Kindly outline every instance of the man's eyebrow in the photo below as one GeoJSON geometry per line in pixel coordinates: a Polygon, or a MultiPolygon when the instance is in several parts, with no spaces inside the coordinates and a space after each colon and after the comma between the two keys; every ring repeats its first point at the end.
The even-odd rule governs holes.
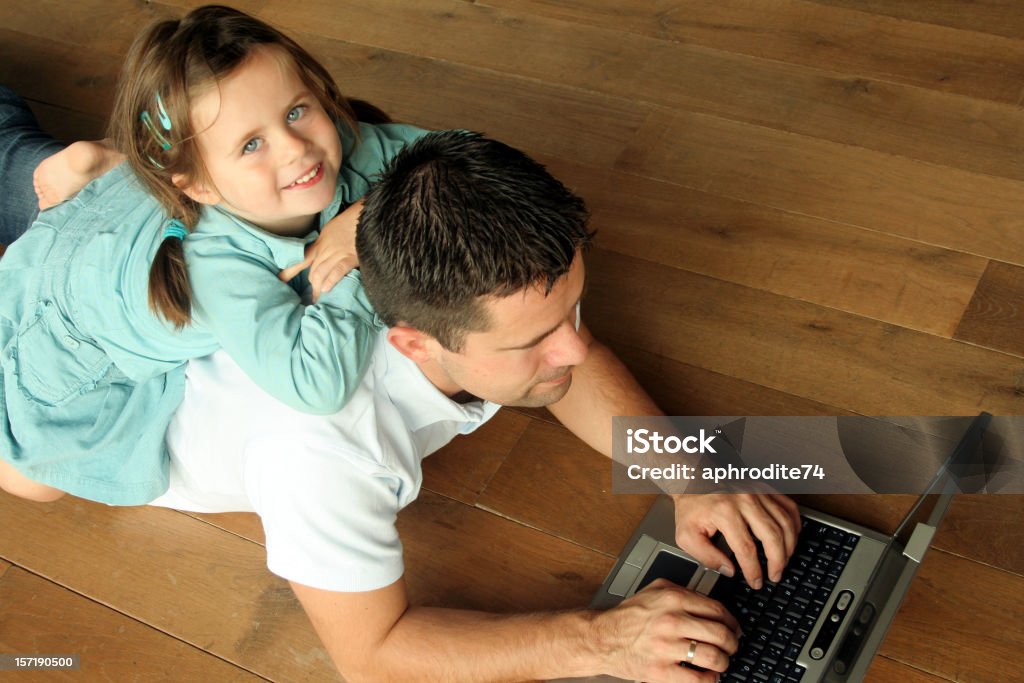
{"type": "MultiPolygon", "coordinates": [[[[560,323],[549,330],[539,335],[525,344],[509,347],[499,348],[498,351],[513,350],[524,350],[535,346],[552,334],[562,325],[560,323]]],[[[574,305],[574,309],[578,312],[578,307],[587,291],[589,284],[589,278],[585,272],[583,285],[579,297],[574,305]]]]}
{"type": "Polygon", "coordinates": [[[542,333],[525,344],[521,345],[500,348],[499,351],[512,350],[523,350],[531,348],[535,346],[552,334],[562,325],[562,321],[547,331],[542,333]]]}

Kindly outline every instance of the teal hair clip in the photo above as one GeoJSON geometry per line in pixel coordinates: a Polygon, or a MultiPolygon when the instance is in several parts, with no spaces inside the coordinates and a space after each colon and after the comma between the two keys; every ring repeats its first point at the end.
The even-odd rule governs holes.
{"type": "Polygon", "coordinates": [[[164,150],[169,150],[172,145],[156,128],[148,111],[143,111],[140,115],[141,120],[150,132],[159,143],[164,150]]]}
{"type": "Polygon", "coordinates": [[[172,217],[168,222],[164,229],[163,238],[165,240],[171,238],[182,240],[189,234],[188,231],[182,222],[178,219],[172,217]]]}
{"type": "Polygon", "coordinates": [[[159,122],[165,131],[170,131],[172,128],[171,120],[163,104],[161,96],[157,93],[155,97],[159,122]]]}

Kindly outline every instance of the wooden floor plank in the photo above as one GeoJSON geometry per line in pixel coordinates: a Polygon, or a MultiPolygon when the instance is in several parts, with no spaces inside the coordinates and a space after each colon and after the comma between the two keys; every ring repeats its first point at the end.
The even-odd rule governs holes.
{"type": "MultiPolygon", "coordinates": [[[[563,87],[529,82],[495,73],[308,35],[299,37],[335,75],[344,93],[372,101],[398,120],[430,128],[464,128],[482,131],[534,153],[545,153],[599,166],[611,166],[646,119],[651,109],[619,98],[577,92],[563,87]]],[[[120,59],[84,46],[43,39],[0,28],[0,80],[30,99],[77,110],[105,121],[111,107],[120,59]]],[[[58,119],[51,131],[60,137],[71,138],[58,119]]]]}
{"type": "Polygon", "coordinates": [[[1017,104],[1024,78],[1024,42],[931,24],[914,23],[874,13],[857,11],[860,2],[848,9],[799,0],[690,0],[683,2],[625,2],[606,0],[481,0],[479,4],[500,8],[516,15],[526,13],[617,30],[779,61],[863,76],[874,80],[891,81],[974,97],[1017,104]]]}
{"type": "MultiPolygon", "coordinates": [[[[851,224],[953,250],[1024,265],[1024,183],[938,167],[865,150],[697,114],[655,112],[619,162],[619,169],[793,212],[851,224]]],[[[943,258],[943,253],[924,246],[913,254],[924,260],[943,258]]]]}
{"type": "MultiPolygon", "coordinates": [[[[0,25],[9,30],[66,44],[86,44],[93,50],[117,57],[123,56],[137,35],[151,24],[161,20],[178,18],[183,12],[180,8],[163,6],[153,2],[135,2],[131,0],[111,0],[104,2],[93,0],[78,0],[75,13],[69,13],[67,4],[61,0],[41,0],[28,4],[6,3],[0,5],[0,25]]],[[[232,5],[242,9],[243,2],[232,5]]]]}
{"type": "Polygon", "coordinates": [[[503,409],[497,416],[468,437],[458,438],[425,460],[423,470],[423,488],[471,505],[475,504],[480,494],[533,420],[523,415],[503,409]]]}
{"type": "Polygon", "coordinates": [[[1014,106],[980,100],[710,49],[532,16],[518,16],[458,0],[425,0],[412,8],[401,0],[386,0],[370,6],[353,3],[340,6],[327,0],[313,0],[293,9],[271,4],[263,15],[289,29],[327,34],[340,40],[427,56],[432,58],[645,103],[708,114],[950,166],[1024,180],[1024,112],[1014,106]]]}
{"type": "Polygon", "coordinates": [[[1024,544],[1020,541],[1024,535],[1024,495],[996,494],[957,495],[933,542],[933,546],[951,553],[975,560],[1024,577],[1024,544]]]}
{"type": "Polygon", "coordinates": [[[868,415],[969,415],[985,408],[994,414],[1019,414],[1024,411],[1024,359],[912,331],[658,265],[595,249],[588,258],[588,293],[583,305],[584,317],[597,336],[613,346],[630,346],[839,408],[868,415]],[[624,301],[658,301],[656,317],[646,309],[620,305],[624,301]],[[639,272],[646,273],[642,279],[629,275],[639,272]]]}
{"type": "Polygon", "coordinates": [[[907,597],[880,650],[883,655],[945,679],[967,683],[1017,683],[1024,680],[1024,632],[1018,626],[1024,610],[1024,578],[939,551],[932,551],[926,555],[907,597]]]}
{"type": "Polygon", "coordinates": [[[664,412],[673,415],[844,415],[848,411],[800,396],[780,391],[650,352],[620,342],[615,348],[616,353],[664,412]]]}
{"type": "Polygon", "coordinates": [[[921,247],[920,243],[832,221],[827,221],[635,176],[544,158],[550,170],[587,200],[600,247],[724,280],[947,337],[952,336],[988,262],[983,258],[942,249],[921,247]]]}
{"type": "Polygon", "coordinates": [[[69,109],[105,120],[109,117],[114,89],[123,58],[42,37],[28,35],[12,31],[0,25],[0,81],[27,99],[69,109]]]}
{"type": "Polygon", "coordinates": [[[430,492],[424,492],[417,501],[404,510],[398,520],[405,550],[406,577],[411,599],[416,604],[505,612],[544,610],[585,607],[614,562],[612,558],[430,492]]]}
{"type": "Polygon", "coordinates": [[[1024,356],[1024,311],[1021,307],[1024,302],[1021,296],[1024,291],[1024,267],[992,261],[988,266],[955,332],[955,338],[988,348],[1004,351],[1019,356],[1024,356]]]}
{"type": "Polygon", "coordinates": [[[0,578],[0,651],[8,654],[43,655],[79,655],[81,667],[76,670],[20,671],[6,674],[20,682],[83,681],[197,681],[252,682],[265,680],[115,611],[16,567],[0,578]]]}
{"type": "Polygon", "coordinates": [[[564,428],[539,421],[534,421],[484,490],[478,501],[479,506],[581,545],[613,556],[618,553],[653,502],[654,495],[615,495],[611,489],[612,462],[588,447],[564,428]]]}
{"type": "Polygon", "coordinates": [[[0,557],[100,603],[113,606],[126,615],[250,671],[273,680],[338,681],[337,674],[287,584],[267,571],[263,547],[170,510],[155,508],[113,508],[68,497],[54,504],[33,504],[5,495],[0,496],[0,515],[11,528],[32,529],[32,534],[7,535],[0,543],[0,557]]]}
{"type": "Polygon", "coordinates": [[[813,0],[819,4],[844,7],[920,22],[966,29],[1024,40],[1024,17],[1016,0],[930,0],[926,3],[912,2],[891,2],[887,0],[813,0]]]}
{"type": "Polygon", "coordinates": [[[883,656],[877,656],[874,660],[865,679],[866,683],[892,683],[897,680],[903,683],[942,683],[947,680],[905,665],[883,656]]]}

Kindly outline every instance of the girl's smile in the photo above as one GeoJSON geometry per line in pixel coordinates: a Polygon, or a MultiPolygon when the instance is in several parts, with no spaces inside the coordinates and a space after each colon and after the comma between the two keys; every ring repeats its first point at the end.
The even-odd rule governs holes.
{"type": "Polygon", "coordinates": [[[302,236],[315,227],[317,215],[333,201],[342,157],[341,144],[335,124],[314,95],[302,80],[290,57],[280,48],[267,46],[254,49],[250,57],[233,72],[194,99],[191,113],[207,177],[180,186],[191,197],[202,204],[216,204],[268,231],[279,235],[302,236]]]}

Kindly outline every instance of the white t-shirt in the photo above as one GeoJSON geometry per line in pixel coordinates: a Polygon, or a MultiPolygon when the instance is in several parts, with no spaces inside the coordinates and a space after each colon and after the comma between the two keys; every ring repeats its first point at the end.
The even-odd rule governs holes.
{"type": "Polygon", "coordinates": [[[490,402],[456,404],[434,387],[414,363],[397,352],[381,332],[364,379],[345,408],[330,417],[297,412],[259,389],[222,350],[188,364],[185,397],[168,430],[167,443],[171,456],[170,489],[151,504],[201,512],[254,511],[260,515],[265,531],[269,569],[279,576],[309,586],[332,591],[366,591],[390,585],[403,574],[402,548],[395,526],[397,512],[417,497],[422,481],[421,460],[460,434],[470,433],[494,415],[500,406],[490,402]]]}

